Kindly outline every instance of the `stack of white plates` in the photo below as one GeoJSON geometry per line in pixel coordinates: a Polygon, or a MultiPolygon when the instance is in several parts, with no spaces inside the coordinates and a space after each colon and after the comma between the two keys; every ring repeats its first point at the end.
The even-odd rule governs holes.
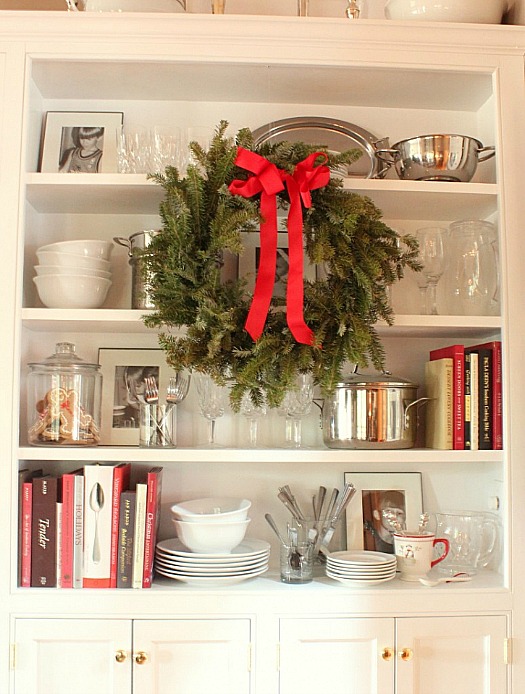
{"type": "Polygon", "coordinates": [[[326,570],[327,576],[346,584],[366,586],[382,583],[394,579],[396,572],[396,557],[392,554],[363,550],[347,550],[330,553],[327,557],[326,570]]]}
{"type": "Polygon", "coordinates": [[[231,584],[261,575],[268,570],[270,550],[270,544],[266,541],[255,539],[245,539],[229,553],[198,553],[190,551],[176,538],[159,541],[156,548],[155,565],[156,573],[165,577],[190,583],[203,585],[212,583],[231,584]]]}

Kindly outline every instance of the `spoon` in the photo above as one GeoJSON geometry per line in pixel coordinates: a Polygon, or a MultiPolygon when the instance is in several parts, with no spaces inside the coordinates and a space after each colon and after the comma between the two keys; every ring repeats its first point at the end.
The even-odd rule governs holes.
{"type": "Polygon", "coordinates": [[[266,512],[265,517],[265,518],[272,529],[282,544],[285,545],[287,544],[286,541],[280,532],[271,514],[267,513],[266,512]]]}
{"type": "Polygon", "coordinates": [[[426,586],[433,587],[437,585],[442,583],[459,582],[466,582],[471,580],[473,578],[468,574],[464,573],[460,573],[453,576],[446,577],[442,577],[437,579],[433,579],[420,577],[419,582],[426,586]]]}
{"type": "Polygon", "coordinates": [[[101,555],[98,526],[99,514],[104,505],[104,495],[102,487],[97,481],[93,486],[91,492],[90,491],[89,504],[91,509],[95,514],[94,534],[93,543],[92,559],[95,564],[101,563],[101,555]]]}

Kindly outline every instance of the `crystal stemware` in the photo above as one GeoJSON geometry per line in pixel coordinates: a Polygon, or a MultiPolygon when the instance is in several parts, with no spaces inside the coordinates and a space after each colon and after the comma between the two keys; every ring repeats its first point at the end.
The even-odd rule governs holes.
{"type": "Polygon", "coordinates": [[[217,384],[210,376],[202,374],[196,374],[195,379],[197,390],[199,407],[202,416],[209,421],[208,438],[208,444],[211,448],[216,445],[215,436],[215,426],[216,420],[225,414],[227,399],[227,389],[217,384]]]}
{"type": "Polygon", "coordinates": [[[240,412],[249,421],[249,446],[254,449],[258,444],[258,423],[260,418],[266,415],[267,411],[267,407],[264,400],[258,403],[253,402],[252,398],[249,392],[246,392],[241,399],[240,412]]]}
{"type": "Polygon", "coordinates": [[[301,374],[297,377],[293,388],[289,391],[288,410],[288,414],[291,418],[292,422],[292,434],[290,443],[291,447],[298,448],[302,447],[302,419],[310,413],[313,404],[314,390],[313,379],[310,373],[305,374],[301,374]]]}
{"type": "MultiPolygon", "coordinates": [[[[421,273],[423,277],[427,279],[426,299],[425,314],[436,315],[438,314],[436,302],[438,282],[444,272],[445,264],[444,247],[447,234],[447,229],[439,227],[427,227],[417,230],[416,235],[419,245],[419,249],[420,259],[423,266],[421,273]]],[[[421,290],[423,285],[419,285],[421,290]]]]}

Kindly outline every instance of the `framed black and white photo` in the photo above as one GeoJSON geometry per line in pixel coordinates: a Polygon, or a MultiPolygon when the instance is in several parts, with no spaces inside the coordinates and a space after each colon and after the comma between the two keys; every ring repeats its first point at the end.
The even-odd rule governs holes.
{"type": "Polygon", "coordinates": [[[345,482],[354,484],[357,492],[346,511],[347,549],[362,549],[390,553],[394,553],[393,537],[383,517],[383,511],[387,510],[397,518],[401,524],[409,530],[417,530],[423,507],[421,473],[373,472],[348,472],[344,474],[345,482]]]}
{"type": "Polygon", "coordinates": [[[73,112],[51,111],[46,114],[44,127],[40,171],[47,173],[117,173],[117,132],[121,129],[123,121],[123,112],[73,112]]]}
{"type": "MultiPolygon", "coordinates": [[[[239,276],[245,279],[247,283],[247,292],[253,293],[260,260],[260,234],[256,232],[247,232],[242,234],[244,252],[239,257],[239,276]]],[[[273,296],[285,298],[289,266],[288,232],[278,232],[275,282],[273,296]]],[[[304,252],[303,273],[304,280],[315,281],[316,277],[315,266],[310,263],[306,252],[304,252]]]]}
{"type": "Polygon", "coordinates": [[[176,373],[166,364],[163,350],[153,349],[99,348],[98,356],[103,379],[102,394],[101,429],[101,444],[106,445],[139,445],[140,404],[144,401],[145,377],[154,377],[158,386],[161,400],[166,392],[169,378],[176,373]]]}

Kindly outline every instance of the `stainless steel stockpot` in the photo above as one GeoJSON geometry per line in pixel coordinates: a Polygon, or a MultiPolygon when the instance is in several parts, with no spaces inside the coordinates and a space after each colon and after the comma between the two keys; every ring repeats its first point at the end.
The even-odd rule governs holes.
{"type": "Polygon", "coordinates": [[[399,179],[410,180],[445,181],[456,182],[467,182],[471,180],[476,170],[478,162],[482,162],[494,156],[495,150],[494,146],[484,147],[479,140],[467,136],[451,134],[432,134],[415,137],[397,142],[390,149],[376,149],[376,156],[383,162],[395,166],[399,179]]]}
{"type": "Polygon", "coordinates": [[[400,449],[413,447],[416,441],[417,425],[417,410],[419,405],[427,402],[429,398],[417,398],[418,385],[385,373],[379,376],[371,376],[355,373],[338,383],[332,396],[325,399],[322,410],[323,441],[329,448],[348,449],[400,449]]]}
{"type": "Polygon", "coordinates": [[[155,308],[150,295],[150,283],[152,279],[151,275],[145,271],[143,259],[144,254],[155,236],[159,234],[160,230],[145,230],[126,237],[114,237],[113,240],[118,244],[128,249],[129,264],[132,270],[132,288],[131,305],[132,309],[151,309],[155,308]]]}

